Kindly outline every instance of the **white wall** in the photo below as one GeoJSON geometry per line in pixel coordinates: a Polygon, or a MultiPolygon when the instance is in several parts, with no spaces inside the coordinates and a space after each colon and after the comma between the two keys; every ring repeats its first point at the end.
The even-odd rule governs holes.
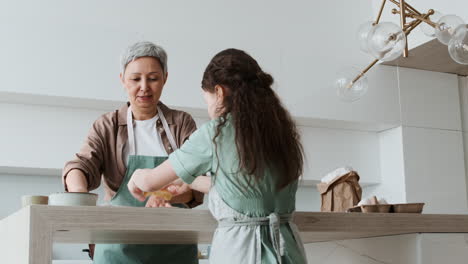
{"type": "Polygon", "coordinates": [[[123,100],[125,95],[117,79],[119,70],[119,54],[130,43],[144,39],[154,41],[164,46],[169,54],[169,78],[162,100],[171,105],[202,107],[203,103],[200,94],[200,82],[202,73],[209,60],[216,52],[229,47],[245,49],[253,55],[267,71],[272,73],[277,81],[276,88],[281,97],[293,114],[299,116],[372,122],[393,123],[398,121],[396,90],[387,88],[394,87],[394,79],[388,71],[395,73],[391,68],[376,69],[369,74],[371,86],[368,96],[351,105],[340,101],[331,87],[335,74],[340,68],[353,65],[364,67],[370,60],[358,52],[358,46],[355,40],[355,32],[360,22],[372,12],[369,0],[309,1],[302,0],[291,3],[279,0],[269,1],[217,1],[213,0],[193,1],[141,1],[137,4],[130,1],[66,1],[50,0],[38,2],[30,0],[4,2],[0,3],[0,33],[3,37],[0,53],[0,72],[9,73],[0,86],[0,91],[9,91],[118,100],[123,100]]]}
{"type": "Polygon", "coordinates": [[[405,167],[404,160],[402,127],[398,127],[396,128],[387,130],[379,133],[380,159],[380,173],[381,177],[379,185],[370,187],[363,190],[363,199],[374,195],[380,198],[384,198],[389,203],[405,203],[407,200],[405,177],[405,167]]]}
{"type": "Polygon", "coordinates": [[[461,131],[461,120],[458,83],[458,77],[454,74],[450,74],[427,71],[405,68],[399,68],[399,85],[401,101],[401,118],[403,126],[408,126],[422,128],[452,130],[461,131]]]}
{"type": "Polygon", "coordinates": [[[319,180],[328,173],[340,167],[350,165],[359,172],[361,178],[361,182],[376,183],[380,181],[380,164],[379,147],[378,134],[373,132],[333,129],[312,127],[300,127],[302,135],[302,141],[305,149],[306,163],[304,169],[304,179],[310,179],[319,180]]]}
{"type": "Polygon", "coordinates": [[[0,154],[1,166],[18,166],[48,168],[62,168],[65,162],[73,157],[73,154],[78,151],[85,138],[92,124],[104,111],[72,108],[39,106],[31,105],[5,104],[0,104],[0,119],[8,122],[8,126],[3,127],[0,138],[0,144],[4,150],[0,154]]]}

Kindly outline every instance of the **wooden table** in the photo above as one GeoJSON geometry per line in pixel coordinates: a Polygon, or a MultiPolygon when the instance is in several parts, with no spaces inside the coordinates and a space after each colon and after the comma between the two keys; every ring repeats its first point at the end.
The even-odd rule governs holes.
{"type": "MultiPolygon", "coordinates": [[[[210,243],[213,232],[217,224],[208,211],[204,210],[191,210],[172,208],[92,207],[77,207],[34,205],[21,210],[0,221],[0,247],[2,251],[2,258],[6,263],[31,264],[51,264],[53,242],[70,243],[113,243],[146,244],[210,243]]],[[[294,217],[294,221],[298,226],[304,243],[372,237],[414,233],[468,233],[468,215],[367,214],[355,213],[339,213],[297,212],[294,217]]]]}

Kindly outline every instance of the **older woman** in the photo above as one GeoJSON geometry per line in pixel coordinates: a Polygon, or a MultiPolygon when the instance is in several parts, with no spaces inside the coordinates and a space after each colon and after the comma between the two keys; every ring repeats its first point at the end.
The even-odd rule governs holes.
{"type": "MultiPolygon", "coordinates": [[[[129,47],[122,57],[120,79],[128,94],[129,102],[117,110],[105,114],[95,121],[80,151],[73,160],[66,163],[63,172],[63,181],[68,192],[87,192],[97,188],[103,178],[106,196],[112,205],[144,207],[169,206],[176,203],[191,207],[195,207],[203,202],[203,194],[190,190],[167,203],[158,198],[153,197],[143,202],[138,201],[131,195],[126,187],[131,175],[136,169],[145,168],[154,168],[166,160],[168,155],[182,145],[196,129],[196,124],[190,115],[184,112],[171,109],[159,101],[164,85],[167,80],[167,56],[164,49],[150,42],[139,42],[129,47]]],[[[94,263],[198,263],[196,245],[127,245],[119,244],[109,245],[97,244],[94,254],[94,263]]]]}

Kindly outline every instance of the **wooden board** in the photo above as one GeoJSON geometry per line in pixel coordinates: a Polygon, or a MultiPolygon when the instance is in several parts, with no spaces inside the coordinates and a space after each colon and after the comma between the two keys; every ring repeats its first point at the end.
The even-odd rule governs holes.
{"type": "MultiPolygon", "coordinates": [[[[174,208],[142,208],[120,207],[79,207],[43,206],[37,205],[22,210],[31,210],[31,214],[52,228],[53,240],[57,242],[80,243],[209,243],[217,224],[208,210],[190,210],[174,208]]],[[[299,228],[304,243],[393,235],[415,233],[468,233],[468,215],[390,214],[334,213],[308,212],[296,212],[293,220],[299,228]]]]}
{"type": "Polygon", "coordinates": [[[408,58],[401,57],[392,61],[381,63],[384,65],[398,66],[402,67],[446,73],[451,73],[466,76],[468,75],[468,65],[459,64],[450,57],[447,46],[441,43],[436,39],[434,39],[410,50],[408,58]]]}

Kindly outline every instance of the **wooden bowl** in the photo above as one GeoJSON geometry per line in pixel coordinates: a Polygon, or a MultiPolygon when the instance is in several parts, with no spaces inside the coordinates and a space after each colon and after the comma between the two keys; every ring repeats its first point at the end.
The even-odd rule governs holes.
{"type": "Polygon", "coordinates": [[[392,206],[393,205],[387,204],[379,204],[375,205],[361,205],[361,211],[364,213],[389,213],[392,206]]]}
{"type": "Polygon", "coordinates": [[[47,205],[48,203],[48,196],[27,195],[26,195],[25,195],[21,197],[21,201],[22,207],[25,207],[31,205],[35,205],[42,204],[47,205]]]}
{"type": "Polygon", "coordinates": [[[76,192],[61,192],[59,193],[54,193],[50,195],[49,194],[49,199],[48,204],[50,205],[65,206],[96,206],[98,197],[98,195],[94,193],[76,192]]]}
{"type": "Polygon", "coordinates": [[[393,204],[393,212],[396,213],[422,213],[425,203],[408,203],[404,204],[393,204]]]}

